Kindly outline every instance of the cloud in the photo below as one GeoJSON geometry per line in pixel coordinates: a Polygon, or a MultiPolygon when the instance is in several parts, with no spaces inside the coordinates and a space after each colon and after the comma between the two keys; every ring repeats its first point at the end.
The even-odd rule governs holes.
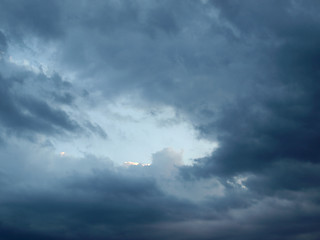
{"type": "Polygon", "coordinates": [[[2,1],[0,11],[0,85],[0,93],[1,165],[0,180],[1,184],[0,233],[7,239],[29,238],[38,239],[177,239],[318,239],[320,235],[316,224],[319,220],[319,139],[319,46],[320,35],[318,11],[320,6],[317,1],[244,1],[122,1],[84,1],[78,2],[2,1]],[[54,140],[69,141],[94,133],[104,140],[108,137],[104,128],[90,119],[88,112],[103,108],[108,102],[116,102],[120,99],[128,99],[134,107],[148,111],[152,108],[171,107],[180,119],[188,122],[198,131],[199,137],[218,143],[219,147],[208,156],[195,160],[192,166],[183,166],[182,153],[166,148],[153,154],[150,166],[137,165],[117,166],[107,158],[86,154],[82,157],[54,155],[54,140]]]}
{"type": "MultiPolygon", "coordinates": [[[[301,30],[298,25],[295,35],[290,31],[285,42],[279,45],[274,38],[278,36],[279,40],[287,36],[277,31],[278,26],[270,20],[264,19],[265,24],[258,19],[259,30],[268,29],[274,30],[272,37],[267,39],[273,48],[264,50],[260,49],[270,59],[264,71],[266,82],[262,82],[255,86],[254,91],[247,89],[247,95],[240,98],[235,102],[222,105],[221,113],[217,116],[215,121],[205,125],[199,125],[199,129],[205,137],[216,136],[219,140],[220,148],[209,157],[199,161],[199,168],[203,163],[203,170],[220,175],[229,175],[245,173],[258,173],[278,162],[296,161],[310,163],[318,163],[318,157],[319,153],[315,145],[319,138],[318,133],[318,117],[314,110],[318,107],[315,98],[318,92],[313,65],[308,63],[316,61],[314,53],[307,49],[312,48],[317,51],[312,41],[310,43],[308,32],[304,34],[300,33],[301,30]],[[267,69],[274,69],[268,73],[267,69]]],[[[219,2],[222,16],[241,30],[243,26],[231,16],[228,15],[229,7],[219,2]]],[[[297,9],[295,14],[303,14],[304,24],[313,26],[313,20],[312,15],[306,15],[297,9]]],[[[283,7],[281,18],[286,22],[291,21],[291,15],[284,11],[292,5],[283,7]]],[[[254,9],[253,14],[259,14],[255,11],[262,11],[254,3],[249,6],[254,9]]],[[[250,33],[256,33],[255,29],[250,29],[250,33]]],[[[260,44],[259,41],[255,46],[257,50],[260,44]]],[[[266,16],[271,18],[267,11],[266,16]]],[[[243,30],[244,38],[247,36],[243,30]]],[[[260,40],[260,34],[256,37],[260,40]]],[[[234,11],[240,11],[240,8],[234,11]]]]}
{"type": "Polygon", "coordinates": [[[7,43],[6,38],[2,31],[0,31],[0,55],[2,58],[2,55],[6,52],[7,48],[7,43]]]}
{"type": "Polygon", "coordinates": [[[141,230],[168,220],[182,220],[194,211],[194,205],[190,202],[182,200],[164,193],[151,174],[139,176],[138,172],[127,174],[127,169],[122,167],[116,167],[107,159],[99,159],[93,156],[87,156],[82,159],[76,159],[65,156],[61,158],[58,154],[54,156],[49,155],[47,150],[41,149],[31,155],[25,148],[11,149],[17,153],[8,152],[6,156],[2,151],[2,169],[6,169],[6,174],[1,175],[1,205],[0,209],[2,225],[1,230],[8,239],[14,239],[24,234],[28,237],[48,237],[54,239],[85,239],[90,236],[101,240],[107,236],[116,239],[122,239],[126,236],[132,235],[133,239],[141,237],[146,239],[150,232],[141,230]],[[7,155],[15,158],[14,164],[6,159],[7,155]],[[26,217],[16,222],[16,216],[22,214],[26,217]],[[16,164],[20,165],[20,171],[16,171],[16,164]],[[46,179],[40,183],[39,179],[46,179]]]}
{"type": "Polygon", "coordinates": [[[61,36],[62,32],[62,28],[60,15],[60,6],[54,1],[49,1],[45,4],[40,1],[33,1],[29,2],[19,1],[15,1],[14,3],[5,0],[1,4],[1,27],[6,31],[16,38],[21,39],[26,36],[31,37],[34,33],[39,37],[49,40],[56,37],[61,36]]]}
{"type": "Polygon", "coordinates": [[[65,107],[74,108],[76,106],[73,99],[77,97],[71,83],[63,80],[58,74],[48,76],[42,72],[38,73],[28,70],[14,63],[7,62],[6,60],[2,60],[3,65],[0,70],[0,81],[2,86],[0,100],[0,110],[1,114],[0,119],[0,127],[5,128],[4,133],[8,135],[12,135],[29,138],[31,140],[36,140],[38,135],[57,136],[69,133],[77,134],[81,132],[91,132],[105,138],[107,137],[106,133],[100,126],[85,119],[80,121],[75,120],[65,109],[65,107]]]}
{"type": "Polygon", "coordinates": [[[182,161],[182,153],[178,153],[173,150],[169,148],[165,149],[162,150],[162,151],[155,153],[152,156],[152,162],[151,166],[161,173],[161,174],[166,175],[172,174],[172,173],[175,169],[183,164],[182,161]]]}

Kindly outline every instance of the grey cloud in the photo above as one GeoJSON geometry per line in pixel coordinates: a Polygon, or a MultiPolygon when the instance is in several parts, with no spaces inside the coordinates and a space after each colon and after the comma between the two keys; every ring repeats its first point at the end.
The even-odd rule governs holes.
{"type": "Polygon", "coordinates": [[[1,76],[1,83],[3,87],[1,93],[1,121],[9,130],[17,133],[21,133],[25,131],[54,134],[61,130],[74,131],[81,128],[75,121],[72,121],[64,111],[55,109],[42,100],[35,99],[34,97],[26,95],[16,95],[12,88],[12,79],[7,79],[1,76]]]}
{"type": "MultiPolygon", "coordinates": [[[[86,87],[86,93],[99,92],[105,97],[99,104],[131,94],[135,96],[133,104],[142,107],[171,106],[195,126],[200,137],[218,141],[220,147],[210,155],[196,160],[193,166],[180,167],[181,176],[161,176],[157,171],[164,171],[180,161],[169,157],[166,151],[155,154],[152,167],[133,166],[117,172],[109,170],[94,172],[90,175],[71,175],[67,180],[55,182],[52,192],[41,190],[19,193],[15,199],[25,199],[20,201],[7,200],[1,209],[2,223],[0,230],[7,239],[16,239],[22,235],[26,236],[79,239],[97,238],[126,239],[275,239],[318,239],[320,234],[316,225],[319,220],[319,153],[318,146],[320,138],[318,69],[320,32],[317,1],[248,1],[149,1],[123,2],[113,1],[49,2],[31,1],[27,3],[16,1],[2,1],[1,6],[0,51],[7,51],[10,44],[36,38],[40,45],[50,42],[57,51],[52,57],[58,70],[75,73],[74,85],[86,87]],[[183,188],[192,191],[192,186],[206,187],[218,183],[224,187],[223,194],[190,201],[183,193],[183,188]],[[15,215],[29,216],[17,225],[15,215]],[[237,182],[237,178],[245,178],[242,185],[237,182]],[[39,226],[35,230],[27,226],[39,226]]],[[[58,130],[74,132],[84,127],[103,137],[108,136],[97,124],[79,120],[75,121],[61,106],[73,106],[77,98],[71,85],[57,74],[52,77],[36,76],[47,82],[41,97],[30,96],[34,91],[29,88],[23,97],[12,90],[26,81],[20,75],[9,78],[4,70],[1,79],[0,111],[1,127],[6,131],[22,132],[26,130],[48,135],[58,130]]],[[[1,180],[4,184],[6,177],[2,174],[1,180]]]]}
{"type": "Polygon", "coordinates": [[[199,164],[195,168],[202,168],[204,173],[233,176],[234,174],[249,173],[259,173],[276,162],[290,162],[294,165],[296,161],[318,163],[319,155],[316,145],[319,139],[318,130],[318,115],[315,109],[319,108],[317,102],[318,90],[316,79],[318,74],[314,64],[317,60],[317,48],[314,44],[314,40],[318,38],[317,29],[314,24],[313,14],[308,15],[303,10],[297,9],[287,2],[277,10],[283,13],[278,15],[285,22],[290,22],[291,32],[286,35],[282,31],[277,32],[278,25],[270,19],[274,17],[266,11],[273,6],[267,4],[265,15],[258,17],[256,23],[252,22],[259,30],[237,21],[236,14],[230,14],[233,10],[241,16],[241,8],[248,4],[252,10],[252,18],[262,10],[257,4],[247,2],[238,8],[232,8],[227,2],[216,2],[221,9],[221,15],[242,31],[244,42],[247,38],[246,30],[253,34],[261,30],[266,29],[276,30],[273,38],[264,41],[270,42],[268,48],[261,48],[263,42],[259,40],[254,48],[265,54],[262,76],[257,75],[262,81],[258,79],[255,86],[246,90],[246,96],[238,97],[237,101],[223,104],[218,115],[211,115],[213,120],[207,124],[199,124],[198,127],[203,136],[208,138],[215,137],[220,143],[220,148],[209,157],[199,160],[199,164]],[[303,19],[305,34],[301,32],[302,27],[292,19],[292,14],[300,15],[303,19]],[[313,39],[309,40],[312,33],[313,39]],[[293,12],[288,13],[289,9],[293,12]]]}
{"type": "Polygon", "coordinates": [[[7,49],[7,41],[5,36],[1,30],[0,32],[0,57],[7,49]]]}
{"type": "MultiPolygon", "coordinates": [[[[70,2],[68,6],[71,21],[64,22],[67,33],[62,44],[57,40],[56,44],[62,51],[57,53],[61,68],[73,69],[79,74],[79,78],[85,79],[89,77],[104,94],[108,98],[121,93],[129,93],[136,90],[151,102],[175,104],[181,107],[187,103],[187,107],[196,99],[195,105],[203,104],[207,98],[214,98],[216,101],[226,93],[230,87],[224,75],[232,70],[241,71],[237,65],[241,63],[239,59],[234,59],[234,52],[244,51],[237,48],[224,32],[220,32],[223,26],[216,22],[205,5],[190,1],[183,1],[159,3],[129,2],[124,3],[104,2],[97,1],[93,4],[82,4],[75,6],[70,2]],[[229,62],[229,69],[224,70],[220,67],[229,62]],[[199,91],[203,97],[197,100],[199,91]],[[179,88],[182,83],[184,85],[183,89],[179,88]],[[192,97],[193,101],[187,101],[192,97]],[[227,46],[230,50],[222,47],[227,46]],[[215,31],[219,33],[218,38],[215,31]],[[106,37],[110,35],[114,37],[106,37]]],[[[236,85],[241,88],[241,83],[236,85]]]]}
{"type": "MultiPolygon", "coordinates": [[[[21,169],[19,173],[11,160],[6,160],[11,167],[2,164],[2,169],[7,169],[6,174],[1,175],[1,205],[0,209],[1,233],[8,239],[17,239],[22,236],[29,238],[65,239],[69,240],[94,238],[99,239],[151,239],[173,238],[178,239],[256,239],[258,235],[262,239],[302,239],[306,235],[311,239],[317,239],[318,235],[317,229],[318,211],[319,194],[315,191],[293,191],[285,196],[277,195],[266,198],[255,191],[246,190],[230,186],[224,195],[211,197],[199,202],[195,202],[181,197],[168,194],[165,178],[156,178],[157,170],[161,172],[161,167],[149,167],[133,166],[129,168],[115,167],[108,161],[101,165],[100,160],[93,156],[87,156],[83,159],[56,159],[52,162],[49,155],[41,161],[44,166],[39,166],[34,159],[30,163],[30,158],[37,157],[39,153],[28,156],[22,152],[20,157],[16,154],[14,161],[20,160],[21,169]],[[90,166],[84,166],[85,171],[81,171],[76,165],[91,162],[96,162],[90,166]],[[64,168],[68,168],[68,161],[75,162],[65,174],[58,173],[64,168]],[[63,161],[64,167],[52,171],[52,163],[59,165],[63,161]],[[36,167],[29,165],[33,162],[36,167]],[[42,181],[45,175],[46,182],[42,181]],[[41,185],[38,179],[42,179],[41,185]],[[290,231],[293,225],[295,229],[290,231]],[[13,176],[18,173],[18,177],[13,176]]],[[[168,161],[165,150],[156,155],[156,161],[168,161]]],[[[176,179],[176,187],[179,180],[181,185],[188,183],[183,179],[176,179]]],[[[254,189],[248,182],[247,186],[254,189]]]]}
{"type": "MultiPolygon", "coordinates": [[[[47,180],[54,180],[45,182],[44,189],[37,181],[33,182],[28,167],[21,171],[18,178],[13,178],[9,181],[1,181],[5,184],[0,189],[2,194],[0,211],[2,224],[1,230],[8,239],[15,239],[24,234],[28,237],[47,237],[54,239],[85,239],[89,238],[102,239],[106,237],[113,239],[148,239],[152,236],[159,238],[149,228],[156,226],[159,222],[168,221],[182,221],[186,218],[193,218],[198,208],[190,202],[181,200],[166,194],[158,187],[156,181],[152,177],[140,176],[136,174],[127,175],[124,169],[117,169],[107,164],[101,169],[87,170],[87,173],[81,173],[76,170],[62,177],[43,168],[38,169],[44,173],[35,171],[32,175],[45,174],[47,180]],[[16,218],[23,214],[24,218],[16,218]],[[10,186],[14,186],[13,190],[10,186]]],[[[95,160],[89,155],[86,160],[95,160]]],[[[17,172],[8,171],[9,175],[17,172]]],[[[9,180],[8,175],[3,178],[9,180]]]]}
{"type": "Polygon", "coordinates": [[[316,13],[316,9],[320,6],[317,1],[310,1],[306,3],[300,0],[296,1],[281,1],[283,2],[271,1],[267,2],[261,1],[253,1],[249,0],[244,3],[240,1],[230,1],[212,1],[210,2],[219,9],[221,18],[229,22],[241,31],[244,37],[257,37],[262,39],[275,40],[277,41],[282,40],[286,41],[297,38],[301,40],[304,38],[312,41],[311,37],[317,35],[319,28],[317,22],[319,19],[316,13]],[[317,31],[309,31],[312,29],[317,31]]]}
{"type": "Polygon", "coordinates": [[[51,136],[56,136],[68,134],[80,134],[86,132],[96,134],[106,139],[107,135],[99,125],[92,123],[88,120],[80,121],[75,119],[61,107],[65,105],[74,109],[76,108],[74,101],[77,94],[70,83],[61,79],[57,73],[50,77],[42,73],[34,73],[30,71],[3,60],[3,65],[1,69],[0,82],[2,86],[0,100],[0,122],[5,134],[14,135],[21,137],[26,137],[34,141],[37,139],[37,134],[51,136]]]}
{"type": "Polygon", "coordinates": [[[63,33],[62,29],[62,24],[60,14],[60,8],[59,4],[55,1],[48,1],[45,3],[41,1],[31,1],[27,2],[23,1],[16,1],[14,2],[5,0],[0,3],[1,9],[1,16],[0,18],[1,26],[4,30],[9,32],[11,36],[22,40],[26,35],[30,37],[34,34],[47,40],[61,36],[63,33]]]}
{"type": "Polygon", "coordinates": [[[243,58],[240,54],[250,54],[250,49],[243,44],[235,41],[230,36],[230,32],[211,13],[216,10],[211,6],[191,1],[142,2],[105,2],[97,1],[88,3],[84,1],[80,4],[65,3],[59,8],[64,10],[58,21],[64,20],[65,35],[63,41],[59,40],[55,42],[57,48],[62,50],[56,53],[56,60],[62,69],[71,69],[77,72],[79,79],[86,79],[95,83],[91,90],[101,90],[107,98],[121,94],[137,92],[153,104],[171,104],[189,111],[207,111],[212,105],[232,97],[236,90],[244,89],[250,79],[244,74],[246,68],[253,69],[258,66],[249,66],[255,62],[245,58],[250,64],[243,64],[243,58]],[[230,80],[235,76],[242,77],[237,81],[230,80]],[[68,15],[68,19],[64,16],[64,14],[68,15]],[[234,73],[231,78],[230,72],[234,73]]]}
{"type": "Polygon", "coordinates": [[[273,195],[282,194],[283,190],[292,191],[302,191],[300,190],[316,191],[318,190],[319,174],[319,164],[307,163],[296,162],[288,161],[284,161],[275,163],[271,166],[263,170],[262,174],[249,178],[245,183],[247,187],[261,194],[273,195]]]}
{"type": "Polygon", "coordinates": [[[0,232],[2,239],[9,240],[15,240],[22,239],[22,238],[27,240],[36,239],[34,240],[46,239],[51,240],[64,239],[61,237],[54,237],[50,236],[47,234],[43,234],[31,231],[21,230],[15,228],[3,226],[4,225],[0,223],[0,232]]]}
{"type": "Polygon", "coordinates": [[[309,195],[301,194],[291,196],[291,199],[272,198],[249,202],[249,195],[244,193],[240,202],[241,193],[236,193],[223,197],[219,200],[213,199],[206,204],[196,205],[165,195],[155,184],[154,180],[143,177],[126,177],[108,170],[95,172],[90,176],[72,176],[63,181],[61,185],[48,191],[34,192],[23,191],[16,195],[17,200],[3,201],[0,209],[4,232],[13,239],[16,233],[39,236],[46,236],[59,239],[86,239],[91,236],[97,239],[109,238],[114,239],[160,239],[164,238],[187,239],[255,239],[259,236],[263,239],[302,239],[306,236],[311,239],[317,239],[318,235],[317,225],[319,208],[311,203],[309,195]],[[17,222],[16,215],[25,217],[17,222]]]}
{"type": "Polygon", "coordinates": [[[102,127],[101,128],[98,124],[94,124],[89,121],[88,120],[85,124],[85,125],[92,133],[96,134],[102,138],[105,139],[107,139],[108,135],[107,134],[102,127]]]}

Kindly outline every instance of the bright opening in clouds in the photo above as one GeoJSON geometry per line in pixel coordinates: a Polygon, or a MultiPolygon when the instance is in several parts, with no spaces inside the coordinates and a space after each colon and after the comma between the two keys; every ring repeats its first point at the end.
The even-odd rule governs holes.
{"type": "Polygon", "coordinates": [[[79,1],[37,0],[0,0],[0,240],[54,240],[121,239],[242,240],[315,240],[320,239],[319,225],[320,219],[320,153],[318,145],[320,141],[319,88],[320,32],[319,1],[285,0],[281,1],[245,0],[147,0],[83,0],[79,1]]]}
{"type": "Polygon", "coordinates": [[[150,163],[152,154],[165,148],[170,147],[182,153],[185,164],[191,164],[193,160],[208,155],[217,147],[217,143],[200,138],[192,125],[184,120],[176,116],[172,109],[161,108],[152,110],[143,110],[128,106],[121,104],[106,106],[87,111],[91,119],[93,119],[104,129],[108,129],[108,138],[102,139],[98,136],[86,136],[65,142],[55,141],[54,144],[57,149],[63,149],[74,156],[81,156],[85,153],[94,154],[100,156],[107,156],[115,162],[120,163],[134,161],[146,163],[150,163]]]}

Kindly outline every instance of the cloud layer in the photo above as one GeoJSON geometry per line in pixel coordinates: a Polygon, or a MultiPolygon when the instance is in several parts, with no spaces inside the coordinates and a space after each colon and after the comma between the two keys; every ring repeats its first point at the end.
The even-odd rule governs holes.
{"type": "MultiPolygon", "coordinates": [[[[318,1],[277,1],[125,1],[4,1],[0,3],[0,219],[0,239],[195,239],[272,239],[319,239],[320,235],[317,224],[320,220],[319,190],[320,172],[318,144],[320,140],[319,94],[320,26],[318,1]],[[131,107],[147,112],[154,117],[166,106],[174,110],[175,119],[162,123],[162,127],[184,120],[197,131],[198,137],[212,142],[219,147],[203,158],[195,159],[192,165],[184,165],[182,152],[170,148],[160,149],[151,156],[150,165],[136,163],[120,165],[105,156],[96,156],[83,151],[83,157],[58,154],[57,142],[71,146],[76,139],[84,139],[88,145],[92,138],[111,141],[106,127],[92,117],[105,114],[101,109],[125,99],[131,107]]],[[[150,136],[150,142],[160,136],[150,136]]],[[[134,113],[126,119],[132,121],[134,113]]]]}

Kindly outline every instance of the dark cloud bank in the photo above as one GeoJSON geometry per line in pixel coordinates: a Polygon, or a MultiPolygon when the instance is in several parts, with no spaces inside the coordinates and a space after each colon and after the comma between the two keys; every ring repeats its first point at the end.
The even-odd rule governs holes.
{"type": "MultiPolygon", "coordinates": [[[[0,138],[1,142],[0,197],[0,240],[27,239],[226,239],[311,240],[319,239],[320,205],[320,153],[318,146],[320,139],[320,89],[319,85],[320,41],[320,7],[318,1],[123,1],[11,1],[1,0],[0,5],[0,138]],[[92,91],[100,91],[105,102],[120,96],[135,95],[135,104],[141,108],[171,106],[197,129],[200,137],[219,142],[219,148],[209,156],[195,160],[194,166],[182,167],[172,176],[162,176],[156,165],[148,167],[139,166],[116,167],[109,163],[98,168],[88,167],[85,172],[77,171],[61,174],[38,166],[32,159],[40,158],[29,150],[46,138],[76,137],[82,134],[97,134],[105,138],[107,130],[86,119],[75,118],[67,108],[82,109],[75,101],[85,97],[92,91]],[[36,42],[35,48],[42,49],[46,46],[57,49],[53,57],[57,73],[50,77],[41,71],[36,73],[9,61],[10,49],[28,49],[31,42],[36,42]],[[169,194],[167,186],[189,186],[214,179],[224,188],[222,195],[211,195],[198,200],[181,196],[179,187],[169,194]],[[74,73],[77,80],[71,83],[63,79],[63,74],[69,71],[74,73]],[[16,150],[12,150],[22,138],[26,142],[16,150]],[[86,86],[85,95],[82,90],[86,86]]],[[[81,162],[100,161],[93,156],[86,156],[81,162]]],[[[159,155],[166,162],[167,154],[159,155]]],[[[41,165],[50,160],[43,158],[41,165]]]]}

